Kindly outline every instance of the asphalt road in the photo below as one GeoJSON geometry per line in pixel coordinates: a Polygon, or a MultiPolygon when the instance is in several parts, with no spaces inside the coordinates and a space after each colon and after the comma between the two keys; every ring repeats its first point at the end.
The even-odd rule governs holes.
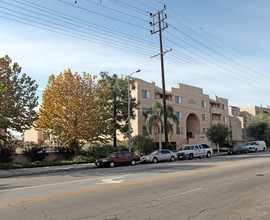
{"type": "Polygon", "coordinates": [[[220,156],[209,158],[151,164],[110,168],[100,168],[41,175],[0,179],[0,220],[17,219],[25,219],[29,220],[48,219],[58,220],[65,219],[95,219],[99,220],[136,219],[212,219],[270,219],[270,152],[264,152],[227,156],[220,156]]]}

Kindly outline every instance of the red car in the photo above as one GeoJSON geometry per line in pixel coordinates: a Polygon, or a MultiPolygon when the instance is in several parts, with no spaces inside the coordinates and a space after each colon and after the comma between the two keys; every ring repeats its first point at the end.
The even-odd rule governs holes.
{"type": "Polygon", "coordinates": [[[135,165],[137,161],[140,161],[140,157],[129,152],[115,152],[117,153],[113,153],[110,157],[106,158],[103,158],[98,160],[97,159],[95,163],[97,167],[101,167],[106,166],[113,167],[117,165],[121,165],[126,164],[135,165]]]}

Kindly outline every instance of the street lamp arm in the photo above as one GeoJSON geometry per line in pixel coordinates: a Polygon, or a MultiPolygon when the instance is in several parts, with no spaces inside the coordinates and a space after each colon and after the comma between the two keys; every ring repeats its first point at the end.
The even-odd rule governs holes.
{"type": "Polygon", "coordinates": [[[131,152],[131,143],[130,145],[131,139],[130,124],[130,90],[129,86],[130,88],[129,82],[130,84],[130,78],[133,73],[137,73],[141,71],[142,70],[138,69],[136,70],[129,75],[128,76],[128,120],[129,136],[129,143],[128,141],[129,145],[129,152],[131,152]]]}

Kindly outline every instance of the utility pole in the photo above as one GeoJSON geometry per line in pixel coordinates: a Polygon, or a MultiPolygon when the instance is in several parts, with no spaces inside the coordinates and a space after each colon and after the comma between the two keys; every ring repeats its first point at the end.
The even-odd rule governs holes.
{"type": "Polygon", "coordinates": [[[164,4],[164,8],[161,10],[154,14],[150,13],[151,18],[153,18],[153,22],[150,22],[150,24],[153,28],[153,30],[151,30],[151,34],[154,34],[159,32],[160,48],[160,53],[152,56],[150,57],[152,58],[160,55],[161,61],[161,71],[162,81],[163,101],[163,105],[164,119],[164,123],[165,141],[165,148],[168,149],[168,134],[167,119],[166,100],[165,86],[164,67],[164,62],[163,58],[164,54],[172,50],[173,49],[168,50],[163,52],[162,39],[162,31],[168,27],[167,23],[163,21],[167,18],[167,15],[162,12],[166,9],[166,6],[164,4]],[[156,31],[156,25],[158,25],[158,29],[156,31]]]}

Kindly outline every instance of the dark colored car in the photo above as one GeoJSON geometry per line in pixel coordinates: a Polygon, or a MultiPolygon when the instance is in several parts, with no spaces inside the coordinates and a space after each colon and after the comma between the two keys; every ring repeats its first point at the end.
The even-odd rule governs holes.
{"type": "Polygon", "coordinates": [[[235,154],[244,153],[248,153],[249,151],[249,149],[245,146],[234,146],[228,150],[228,154],[235,154]]]}
{"type": "Polygon", "coordinates": [[[140,157],[129,152],[116,152],[109,155],[111,156],[107,158],[103,158],[98,160],[97,159],[95,163],[97,167],[101,167],[106,166],[113,167],[119,165],[124,165],[126,164],[135,165],[137,161],[140,161],[140,157]]]}

